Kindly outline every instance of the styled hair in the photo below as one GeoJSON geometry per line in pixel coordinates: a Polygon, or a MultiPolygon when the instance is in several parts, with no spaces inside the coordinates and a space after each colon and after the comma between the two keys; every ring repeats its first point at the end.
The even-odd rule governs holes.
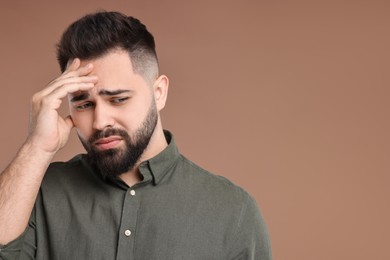
{"type": "Polygon", "coordinates": [[[137,19],[118,12],[110,12],[102,11],[96,13],[87,15],[79,19],[69,26],[63,34],[60,41],[57,46],[57,58],[62,72],[66,71],[67,63],[75,58],[84,59],[93,59],[101,57],[114,49],[122,49],[128,51],[134,72],[140,75],[148,82],[153,82],[158,76],[158,61],[156,52],[154,39],[151,33],[147,30],[146,26],[137,19]]]}

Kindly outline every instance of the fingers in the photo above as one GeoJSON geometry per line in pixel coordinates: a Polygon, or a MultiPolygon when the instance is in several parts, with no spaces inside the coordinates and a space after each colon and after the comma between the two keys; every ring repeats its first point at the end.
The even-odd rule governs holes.
{"type": "Polygon", "coordinates": [[[67,64],[67,68],[66,71],[76,70],[80,65],[81,62],[79,58],[76,58],[72,60],[69,60],[67,64]]]}
{"type": "Polygon", "coordinates": [[[62,98],[63,98],[68,94],[70,94],[79,91],[87,91],[93,88],[94,87],[94,83],[90,82],[82,82],[80,83],[73,83],[67,84],[61,87],[56,89],[52,92],[47,95],[43,96],[37,94],[33,96],[33,100],[32,101],[34,110],[39,110],[44,108],[47,109],[58,109],[60,106],[62,102],[62,98]]]}
{"type": "Polygon", "coordinates": [[[73,120],[70,116],[63,118],[59,115],[57,110],[61,106],[62,100],[67,94],[79,91],[87,91],[93,88],[98,80],[97,76],[90,75],[93,69],[92,64],[88,64],[82,67],[79,59],[75,59],[68,63],[67,69],[61,76],[49,83],[47,87],[34,95],[31,101],[30,137],[45,151],[56,152],[65,144],[68,138],[70,131],[74,126],[73,120]]]}
{"type": "Polygon", "coordinates": [[[94,87],[98,80],[97,76],[93,75],[89,75],[93,68],[93,64],[89,64],[80,67],[80,60],[76,58],[72,61],[70,63],[67,69],[61,76],[54,80],[44,89],[34,95],[32,100],[33,108],[33,113],[37,112],[42,109],[58,109],[62,102],[62,98],[66,97],[66,95],[79,91],[88,91],[94,87]]]}
{"type": "MultiPolygon", "coordinates": [[[[92,72],[93,66],[91,63],[89,63],[85,65],[80,67],[79,64],[77,67],[71,66],[74,64],[72,63],[70,67],[59,77],[59,79],[63,78],[74,77],[80,76],[87,75],[91,72],[92,72]]],[[[75,63],[76,65],[79,63],[75,63]]]]}
{"type": "Polygon", "coordinates": [[[72,119],[70,115],[69,115],[65,118],[64,119],[64,120],[69,129],[69,130],[73,128],[74,126],[73,120],[72,119]]]}
{"type": "Polygon", "coordinates": [[[50,82],[48,86],[40,92],[43,96],[47,95],[52,92],[56,89],[68,83],[83,82],[90,80],[95,83],[96,83],[97,80],[94,75],[92,78],[87,77],[88,74],[92,72],[93,66],[92,64],[88,64],[84,66],[80,67],[79,68],[80,63],[79,59],[75,59],[68,68],[62,75],[51,82],[50,82]],[[84,78],[80,80],[79,78],[84,78]]]}
{"type": "MultiPolygon", "coordinates": [[[[54,91],[45,97],[49,100],[51,100],[55,101],[60,100],[68,94],[70,94],[79,91],[87,91],[93,88],[94,87],[94,83],[90,82],[82,82],[80,83],[73,83],[67,84],[60,88],[55,89],[54,91]]],[[[53,109],[54,108],[56,109],[60,106],[54,105],[53,109]]],[[[54,103],[52,104],[56,104],[58,103],[54,103]]]]}

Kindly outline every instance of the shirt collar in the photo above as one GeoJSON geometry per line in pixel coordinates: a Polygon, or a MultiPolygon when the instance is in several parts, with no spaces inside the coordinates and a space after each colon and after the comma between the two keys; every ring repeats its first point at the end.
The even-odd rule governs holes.
{"type": "Polygon", "coordinates": [[[177,162],[180,155],[174,139],[172,134],[168,131],[164,129],[164,134],[168,145],[165,149],[154,157],[146,161],[141,163],[140,168],[139,167],[141,173],[144,177],[144,182],[147,178],[150,174],[155,185],[158,185],[164,177],[177,162]]]}

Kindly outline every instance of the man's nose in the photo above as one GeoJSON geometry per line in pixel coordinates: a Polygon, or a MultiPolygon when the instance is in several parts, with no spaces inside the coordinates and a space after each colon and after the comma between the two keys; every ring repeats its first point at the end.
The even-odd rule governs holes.
{"type": "Polygon", "coordinates": [[[101,104],[96,104],[95,106],[94,113],[94,117],[93,128],[96,130],[102,130],[108,127],[113,127],[115,123],[112,113],[111,114],[110,109],[101,104]]]}

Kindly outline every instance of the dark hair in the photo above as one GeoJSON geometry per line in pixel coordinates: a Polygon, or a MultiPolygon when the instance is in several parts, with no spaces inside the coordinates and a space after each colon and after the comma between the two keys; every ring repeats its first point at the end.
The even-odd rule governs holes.
{"type": "Polygon", "coordinates": [[[63,34],[61,39],[57,46],[57,58],[62,72],[65,71],[68,61],[75,58],[86,59],[92,59],[100,57],[112,50],[118,48],[128,51],[132,64],[134,72],[141,75],[147,80],[154,80],[158,75],[158,62],[155,47],[154,39],[151,33],[147,30],[146,26],[137,19],[117,12],[109,12],[103,11],[87,15],[71,24],[63,34]]]}

